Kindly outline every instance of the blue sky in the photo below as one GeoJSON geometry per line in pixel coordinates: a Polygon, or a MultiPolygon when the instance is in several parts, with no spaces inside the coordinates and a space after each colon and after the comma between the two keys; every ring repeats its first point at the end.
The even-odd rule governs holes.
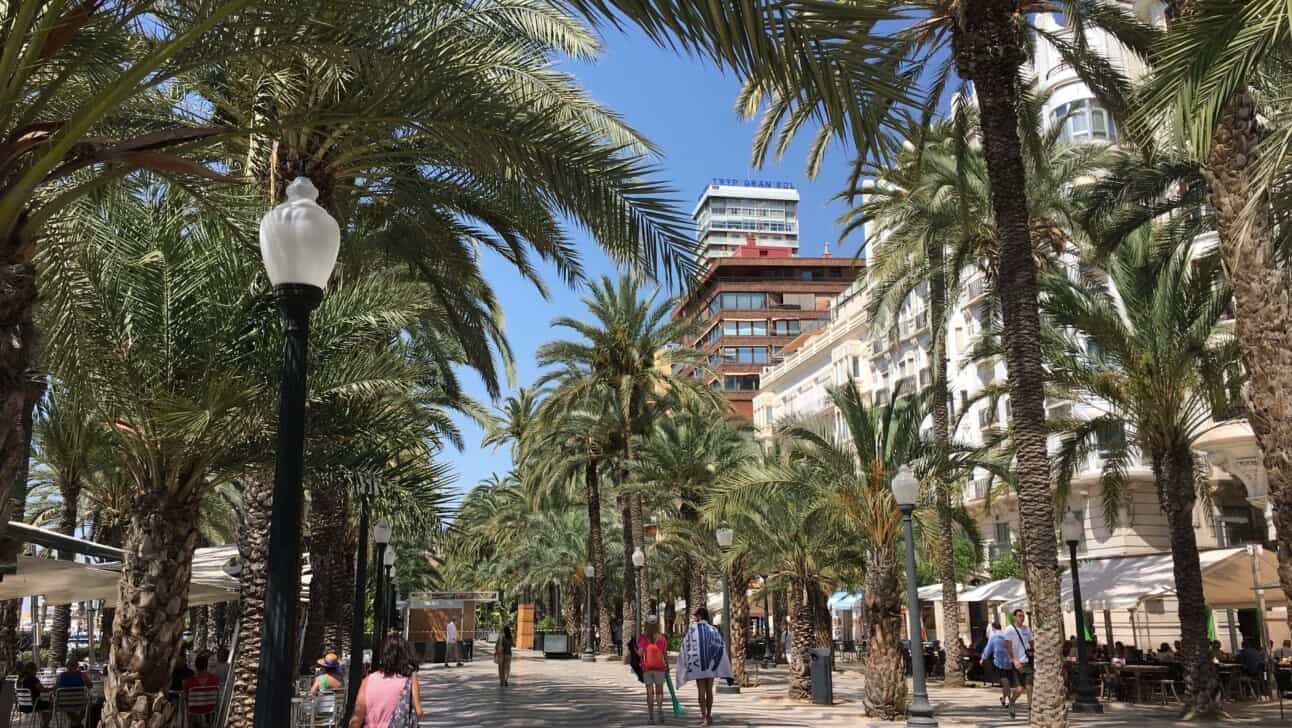
{"type": "MultiPolygon", "coordinates": [[[[805,255],[819,255],[823,242],[836,240],[835,218],[846,208],[841,202],[828,202],[845,184],[850,154],[836,145],[815,182],[805,176],[806,137],[781,160],[754,171],[749,162],[754,123],[741,121],[733,110],[739,81],[700,61],[657,48],[637,32],[623,34],[608,32],[602,57],[594,64],[572,63],[567,66],[596,99],[615,110],[662,149],[661,177],[673,186],[687,215],[704,185],[713,177],[733,177],[791,181],[799,187],[801,252],[805,255]]],[[[502,260],[488,257],[483,263],[486,276],[497,292],[506,314],[506,332],[515,354],[518,386],[530,383],[539,375],[533,354],[544,341],[569,335],[549,325],[556,316],[582,316],[581,291],[563,287],[549,270],[551,298],[544,300],[502,260]]],[[[459,471],[458,490],[468,489],[492,472],[505,473],[511,465],[506,449],[496,452],[480,447],[481,430],[459,416],[467,444],[464,452],[449,451],[442,455],[459,471]]],[[[615,269],[590,237],[578,232],[577,239],[589,278],[614,273],[615,269]]],[[[486,392],[472,373],[463,372],[469,394],[486,402],[486,392]]],[[[856,239],[845,252],[832,245],[833,252],[855,253],[856,239]]]]}

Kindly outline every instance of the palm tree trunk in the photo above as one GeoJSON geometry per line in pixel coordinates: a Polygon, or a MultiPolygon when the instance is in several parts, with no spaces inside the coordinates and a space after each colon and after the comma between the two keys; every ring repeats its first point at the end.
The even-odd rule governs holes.
{"type": "Polygon", "coordinates": [[[1184,668],[1185,688],[1182,698],[1186,701],[1185,714],[1188,718],[1213,719],[1220,715],[1220,687],[1216,669],[1212,661],[1207,636],[1208,611],[1206,607],[1200,563],[1193,518],[1196,496],[1195,464],[1192,452],[1186,445],[1173,450],[1153,455],[1153,469],[1159,503],[1168,521],[1181,632],[1181,662],[1184,668]]]}
{"type": "Polygon", "coordinates": [[[775,591],[772,595],[772,608],[771,631],[773,636],[775,653],[774,660],[776,664],[785,664],[787,647],[785,637],[785,628],[788,611],[786,594],[782,591],[775,591]]]}
{"type": "MultiPolygon", "coordinates": [[[[65,665],[67,661],[69,635],[71,620],[71,604],[61,604],[55,606],[50,632],[50,659],[54,665],[65,665]]],[[[69,536],[74,536],[77,523],[78,509],[81,487],[80,479],[74,475],[60,482],[60,516],[57,532],[69,536]]],[[[59,560],[72,561],[75,554],[69,550],[60,549],[58,555],[59,560]]]]}
{"type": "MultiPolygon", "coordinates": [[[[191,485],[186,496],[178,496],[166,486],[143,488],[131,505],[131,516],[124,547],[125,556],[118,590],[117,613],[112,633],[102,724],[107,728],[143,728],[168,724],[174,719],[175,707],[168,697],[171,672],[180,651],[192,569],[192,559],[197,541],[198,498],[191,485]]],[[[197,483],[198,475],[184,480],[197,483]]]]}
{"type": "Polygon", "coordinates": [[[808,581],[808,592],[810,596],[813,609],[814,631],[814,648],[831,648],[833,644],[832,621],[828,604],[828,598],[817,580],[808,581]]]}
{"type": "Polygon", "coordinates": [[[1260,162],[1260,129],[1253,97],[1245,90],[1233,95],[1221,118],[1203,171],[1209,183],[1211,204],[1216,210],[1223,268],[1234,295],[1237,335],[1242,363],[1249,376],[1245,389],[1247,419],[1261,449],[1278,542],[1280,584],[1286,596],[1292,600],[1292,418],[1288,414],[1292,409],[1292,326],[1292,292],[1285,267],[1279,263],[1269,197],[1251,200],[1252,178],[1260,162]],[[1243,214],[1249,204],[1252,214],[1243,214]]]}
{"type": "Polygon", "coordinates": [[[268,552],[268,537],[272,504],[272,478],[267,474],[255,474],[245,479],[242,496],[244,525],[239,534],[239,558],[241,566],[239,603],[241,611],[238,639],[238,650],[231,667],[233,690],[227,728],[250,728],[253,724],[255,696],[259,671],[261,641],[265,617],[264,606],[268,552]]]}
{"type": "Polygon", "coordinates": [[[560,586],[557,587],[563,592],[563,601],[561,613],[563,631],[573,639],[575,655],[582,653],[583,636],[584,630],[580,628],[582,623],[579,618],[579,611],[578,606],[583,600],[579,598],[579,591],[577,584],[568,588],[560,586]]]}
{"type": "MultiPolygon", "coordinates": [[[[623,525],[622,534],[624,545],[623,613],[622,633],[625,644],[631,639],[636,639],[636,626],[638,618],[636,599],[636,570],[631,561],[634,545],[632,526],[632,516],[627,497],[620,495],[618,501],[623,525]]],[[[623,660],[626,665],[629,659],[629,651],[625,648],[623,652],[623,660]]]]}
{"type": "Polygon", "coordinates": [[[14,493],[20,473],[25,484],[31,447],[31,410],[38,398],[32,399],[31,357],[36,343],[35,326],[32,315],[37,292],[35,269],[32,260],[36,241],[29,236],[15,236],[5,239],[0,247],[0,443],[4,443],[0,455],[0,538],[4,537],[14,509],[14,493]]]}
{"type": "MultiPolygon", "coordinates": [[[[948,668],[944,672],[944,687],[962,687],[964,683],[959,667],[961,659],[959,635],[960,613],[956,585],[954,549],[954,525],[951,508],[954,484],[938,476],[934,486],[938,524],[938,532],[935,546],[937,567],[941,584],[944,634],[940,635],[948,668]]],[[[944,248],[939,240],[928,247],[930,275],[928,280],[931,329],[933,333],[932,350],[932,380],[929,394],[933,434],[937,446],[946,453],[950,448],[947,371],[948,367],[947,346],[946,297],[947,293],[944,248]]]]}
{"type": "Polygon", "coordinates": [[[810,654],[815,638],[813,611],[809,596],[806,592],[806,584],[796,580],[791,597],[792,621],[792,645],[789,672],[788,697],[793,700],[807,700],[811,698],[810,654]]]}
{"type": "Polygon", "coordinates": [[[598,628],[602,637],[599,650],[603,655],[613,652],[614,647],[612,639],[611,618],[608,602],[607,587],[608,577],[605,555],[605,547],[601,522],[601,507],[599,475],[600,461],[595,458],[590,458],[585,465],[585,483],[589,525],[589,543],[590,557],[595,570],[593,589],[593,607],[596,612],[598,628]]]}
{"type": "Polygon", "coordinates": [[[901,628],[901,602],[895,545],[888,544],[872,549],[865,579],[864,604],[869,627],[869,637],[864,667],[864,686],[863,701],[867,715],[879,717],[885,720],[896,720],[904,713],[907,701],[907,689],[900,642],[901,628]]]}
{"type": "MultiPolygon", "coordinates": [[[[9,493],[8,518],[19,521],[25,520],[25,505],[27,495],[34,408],[45,393],[44,379],[27,380],[25,388],[25,400],[20,423],[21,443],[16,454],[24,455],[16,464],[14,475],[9,493]]],[[[18,661],[18,633],[20,621],[21,599],[0,601],[0,674],[8,675],[16,672],[18,661]]],[[[23,544],[17,540],[0,537],[0,563],[16,563],[23,544]]],[[[0,490],[0,499],[7,496],[0,490]]]]}
{"type": "Polygon", "coordinates": [[[733,675],[737,685],[748,686],[746,666],[746,645],[748,641],[749,605],[747,586],[750,580],[747,559],[741,558],[732,565],[729,579],[731,604],[730,609],[731,618],[729,648],[733,675]]]}
{"type": "MultiPolygon", "coordinates": [[[[314,483],[309,518],[309,533],[308,548],[311,564],[317,565],[311,572],[311,588],[309,594],[309,613],[300,658],[301,665],[310,664],[328,651],[334,651],[338,632],[346,632],[350,626],[343,620],[344,604],[353,592],[353,567],[346,574],[346,565],[353,561],[345,556],[349,540],[348,485],[340,478],[320,478],[314,483]]],[[[380,564],[374,566],[374,575],[382,569],[380,564]]]]}
{"type": "Polygon", "coordinates": [[[1001,297],[1004,348],[1013,418],[1011,433],[1015,446],[1024,570],[1031,609],[1035,659],[1034,690],[1029,719],[1034,728],[1062,728],[1067,725],[1067,706],[1062,652],[1063,622],[1059,600],[1058,555],[1044,407],[1045,371],[1042,364],[1036,266],[1029,233],[1025,172],[1018,133],[1019,77],[1027,45],[1027,15],[1014,3],[967,0],[962,8],[961,23],[953,33],[953,50],[960,75],[973,82],[981,111],[980,122],[994,218],[1000,241],[997,287],[1001,297]]]}

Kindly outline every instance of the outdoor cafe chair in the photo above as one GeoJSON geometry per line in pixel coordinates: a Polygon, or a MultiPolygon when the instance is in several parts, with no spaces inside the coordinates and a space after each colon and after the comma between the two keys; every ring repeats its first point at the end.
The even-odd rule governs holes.
{"type": "Polygon", "coordinates": [[[27,726],[40,725],[39,713],[37,713],[31,691],[25,688],[18,688],[15,692],[15,701],[11,717],[11,725],[20,728],[27,726]]]}
{"type": "Polygon", "coordinates": [[[85,726],[88,718],[90,703],[88,689],[81,687],[56,688],[52,693],[51,708],[53,715],[51,726],[85,726]]]}
{"type": "Polygon", "coordinates": [[[209,687],[197,687],[186,690],[183,695],[185,726],[189,728],[196,726],[208,727],[215,716],[220,697],[220,689],[217,685],[209,687]]]}

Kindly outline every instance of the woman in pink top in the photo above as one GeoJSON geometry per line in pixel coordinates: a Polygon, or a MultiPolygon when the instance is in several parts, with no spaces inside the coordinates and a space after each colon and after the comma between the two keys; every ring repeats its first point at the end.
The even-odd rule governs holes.
{"type": "Polygon", "coordinates": [[[417,724],[415,720],[405,725],[393,724],[392,719],[400,712],[415,716],[418,720],[424,715],[418,687],[405,641],[397,635],[391,635],[382,643],[379,666],[364,679],[359,690],[349,728],[408,728],[417,724]],[[405,709],[399,712],[402,703],[405,709]]]}

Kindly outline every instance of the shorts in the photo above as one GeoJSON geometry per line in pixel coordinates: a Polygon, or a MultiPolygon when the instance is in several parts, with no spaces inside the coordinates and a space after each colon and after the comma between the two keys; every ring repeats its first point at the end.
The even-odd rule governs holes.
{"type": "Polygon", "coordinates": [[[666,681],[666,671],[645,671],[643,674],[643,683],[648,686],[655,685],[664,686],[666,681]]]}
{"type": "Polygon", "coordinates": [[[1006,682],[1012,687],[1025,687],[1032,684],[1032,670],[1030,664],[1026,664],[1020,669],[1009,668],[1007,669],[997,669],[998,676],[1002,682],[1006,682]]]}

